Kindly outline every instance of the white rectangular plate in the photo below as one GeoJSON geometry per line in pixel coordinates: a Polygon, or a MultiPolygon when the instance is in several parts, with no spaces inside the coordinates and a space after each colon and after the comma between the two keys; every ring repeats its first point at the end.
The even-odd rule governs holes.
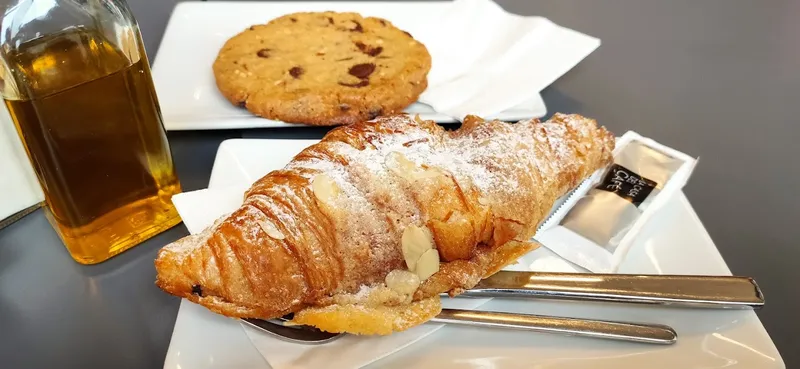
{"type": "MultiPolygon", "coordinates": [[[[675,328],[679,336],[678,343],[672,346],[658,346],[587,339],[505,330],[448,326],[401,351],[371,364],[369,368],[537,368],[557,369],[578,368],[688,368],[779,369],[786,367],[755,313],[749,310],[714,310],[638,307],[600,303],[494,299],[480,308],[490,310],[667,324],[675,328]]],[[[663,209],[644,229],[621,268],[620,273],[731,275],[729,270],[686,198],[681,195],[663,209]]],[[[270,368],[265,360],[253,346],[238,321],[212,313],[197,305],[182,301],[164,367],[171,369],[227,368],[270,368]]],[[[219,149],[210,180],[210,189],[253,182],[271,170],[282,168],[296,153],[317,140],[253,140],[236,139],[223,142],[219,149]]]]}
{"type": "MultiPolygon", "coordinates": [[[[411,3],[385,2],[219,2],[182,2],[176,6],[166,29],[153,66],[153,77],[167,130],[235,129],[242,128],[277,127],[303,127],[299,125],[255,117],[246,110],[232,105],[218,91],[211,68],[218,52],[226,40],[253,24],[261,24],[284,14],[301,11],[355,11],[367,16],[376,16],[388,19],[402,29],[419,29],[418,24],[425,24],[434,20],[447,8],[449,2],[415,2],[411,3]]],[[[545,116],[546,112],[539,96],[533,100],[488,118],[512,121],[545,116]]],[[[405,111],[414,114],[420,114],[421,118],[442,123],[456,122],[451,117],[437,113],[429,106],[421,103],[414,103],[405,111]]]]}

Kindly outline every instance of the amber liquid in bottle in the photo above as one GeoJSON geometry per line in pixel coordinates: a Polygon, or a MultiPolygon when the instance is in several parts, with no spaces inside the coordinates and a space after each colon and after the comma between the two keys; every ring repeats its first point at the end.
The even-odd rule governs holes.
{"type": "Polygon", "coordinates": [[[171,201],[172,196],[180,191],[180,185],[175,173],[148,64],[143,49],[138,52],[138,61],[133,62],[120,50],[98,33],[80,27],[23,43],[10,58],[12,73],[20,86],[18,98],[5,96],[5,103],[18,130],[45,194],[48,218],[77,262],[89,264],[101,262],[179,223],[180,219],[171,201]]]}

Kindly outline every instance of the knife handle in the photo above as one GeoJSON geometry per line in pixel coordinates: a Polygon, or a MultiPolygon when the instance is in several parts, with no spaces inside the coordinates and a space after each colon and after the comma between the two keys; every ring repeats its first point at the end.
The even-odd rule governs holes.
{"type": "Polygon", "coordinates": [[[430,321],[434,322],[482,327],[506,328],[538,332],[563,334],[575,336],[656,344],[672,344],[677,341],[677,333],[669,326],[654,324],[645,324],[559,317],[484,311],[477,311],[453,309],[443,309],[439,315],[430,321]]]}
{"type": "Polygon", "coordinates": [[[501,271],[483,280],[472,289],[465,291],[463,296],[476,297],[502,297],[558,299],[664,305],[726,309],[761,308],[764,304],[764,296],[755,281],[749,277],[727,276],[644,275],[518,272],[509,271],[501,271]]]}

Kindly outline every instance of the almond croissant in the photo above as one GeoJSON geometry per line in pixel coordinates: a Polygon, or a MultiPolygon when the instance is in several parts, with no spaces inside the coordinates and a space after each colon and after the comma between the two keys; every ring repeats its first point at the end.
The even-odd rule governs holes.
{"type": "Polygon", "coordinates": [[[162,248],[156,261],[157,285],[167,292],[206,306],[212,311],[232,317],[273,318],[294,312],[297,323],[312,324],[324,330],[383,335],[422,323],[440,312],[439,293],[447,292],[454,296],[536,247],[529,240],[555,201],[593,172],[610,162],[615,137],[592,120],[578,115],[556,114],[549,122],[525,121],[511,124],[468,116],[460,130],[447,131],[434,123],[400,115],[334,129],[318,143],[303,150],[284,169],[273,171],[255,183],[246,193],[242,207],[199,234],[188,236],[162,248]]]}

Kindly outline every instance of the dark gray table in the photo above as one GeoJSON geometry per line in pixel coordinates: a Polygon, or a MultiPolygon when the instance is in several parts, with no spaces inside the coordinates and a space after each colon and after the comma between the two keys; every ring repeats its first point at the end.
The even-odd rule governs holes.
{"type": "MultiPolygon", "coordinates": [[[[763,288],[769,304],[759,314],[790,369],[799,365],[798,343],[800,299],[795,284],[799,282],[800,196],[800,147],[795,145],[800,133],[795,107],[800,103],[800,1],[692,1],[597,0],[521,1],[501,1],[502,5],[513,12],[542,15],[564,25],[603,39],[601,48],[542,93],[550,111],[575,112],[594,117],[614,131],[635,130],[700,157],[699,166],[685,191],[734,274],[755,276],[763,288]]],[[[188,233],[181,225],[101,265],[81,266],[72,261],[39,210],[0,232],[0,368],[160,368],[165,357],[179,302],[155,288],[152,262],[159,247],[188,233]]],[[[217,145],[224,139],[236,137],[271,137],[298,138],[321,137],[325,129],[292,128],[286,129],[213,132],[174,132],[169,135],[178,171],[186,191],[206,187],[217,145]]],[[[174,0],[128,0],[139,21],[151,57],[155,54],[174,0]]]]}

